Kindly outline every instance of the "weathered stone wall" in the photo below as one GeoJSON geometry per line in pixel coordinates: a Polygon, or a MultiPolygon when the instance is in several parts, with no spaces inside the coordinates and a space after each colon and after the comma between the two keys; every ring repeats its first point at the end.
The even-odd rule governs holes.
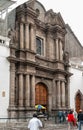
{"type": "Polygon", "coordinates": [[[82,57],[83,55],[83,48],[81,44],[73,32],[69,26],[70,25],[66,25],[67,35],[66,33],[65,40],[65,50],[69,52],[69,54],[70,58],[75,57],[82,57]]]}

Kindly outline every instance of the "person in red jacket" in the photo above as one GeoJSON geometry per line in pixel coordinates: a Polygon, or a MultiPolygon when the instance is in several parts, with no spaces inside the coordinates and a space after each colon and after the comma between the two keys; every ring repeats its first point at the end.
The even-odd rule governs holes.
{"type": "Polygon", "coordinates": [[[76,126],[76,120],[73,114],[73,111],[71,110],[68,115],[67,117],[68,123],[68,129],[71,130],[69,129],[74,129],[74,126],[76,126]]]}

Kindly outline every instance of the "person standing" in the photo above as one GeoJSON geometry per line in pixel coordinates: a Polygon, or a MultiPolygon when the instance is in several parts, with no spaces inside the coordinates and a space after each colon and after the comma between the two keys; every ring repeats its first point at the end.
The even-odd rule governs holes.
{"type": "Polygon", "coordinates": [[[68,115],[67,117],[68,125],[68,130],[69,130],[73,129],[74,130],[74,128],[76,122],[75,118],[73,114],[73,111],[71,110],[68,115]]]}
{"type": "Polygon", "coordinates": [[[39,130],[40,127],[43,127],[41,120],[37,118],[37,114],[33,114],[33,118],[29,121],[28,128],[31,130],[39,130]]]}
{"type": "Polygon", "coordinates": [[[73,109],[72,108],[73,114],[74,116],[77,121],[77,116],[78,116],[77,112],[73,109]]]}
{"type": "Polygon", "coordinates": [[[78,130],[82,130],[81,127],[81,126],[83,123],[83,113],[81,109],[80,109],[77,117],[78,121],[78,130]]]}
{"type": "Polygon", "coordinates": [[[77,119],[78,113],[73,109],[72,109],[74,117],[76,121],[76,125],[78,129],[77,119]]]}
{"type": "Polygon", "coordinates": [[[60,124],[63,120],[63,112],[62,111],[58,111],[58,114],[59,122],[60,124]]]}

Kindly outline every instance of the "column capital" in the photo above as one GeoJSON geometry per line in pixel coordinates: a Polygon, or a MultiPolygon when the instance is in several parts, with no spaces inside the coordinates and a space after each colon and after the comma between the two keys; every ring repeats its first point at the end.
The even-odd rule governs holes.
{"type": "Polygon", "coordinates": [[[29,22],[25,22],[25,25],[29,25],[30,23],[29,22]]]}
{"type": "Polygon", "coordinates": [[[24,14],[21,14],[20,21],[23,22],[25,21],[25,18],[24,14]]]}

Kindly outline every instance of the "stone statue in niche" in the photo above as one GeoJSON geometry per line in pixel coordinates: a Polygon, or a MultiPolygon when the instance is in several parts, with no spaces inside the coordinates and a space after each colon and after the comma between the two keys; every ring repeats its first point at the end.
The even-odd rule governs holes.
{"type": "Polygon", "coordinates": [[[63,61],[64,59],[65,64],[69,64],[69,53],[65,51],[63,57],[63,61]]]}
{"type": "Polygon", "coordinates": [[[8,37],[10,38],[10,42],[11,44],[15,43],[16,36],[15,35],[15,30],[11,28],[8,32],[8,37]]]}

